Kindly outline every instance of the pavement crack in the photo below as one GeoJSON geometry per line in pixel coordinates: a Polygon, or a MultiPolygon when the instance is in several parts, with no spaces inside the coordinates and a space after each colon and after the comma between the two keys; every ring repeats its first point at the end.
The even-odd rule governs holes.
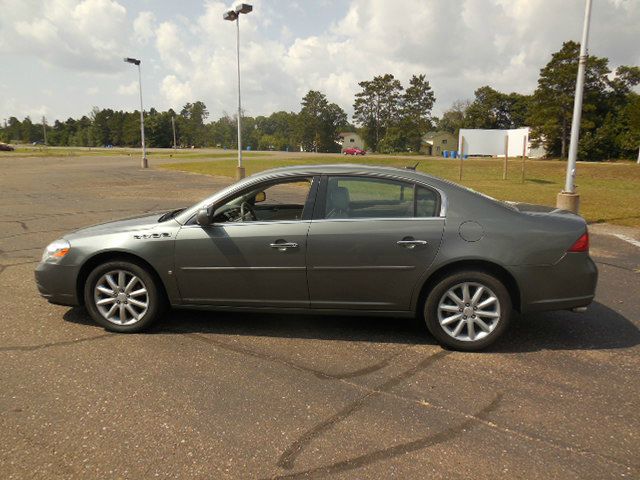
{"type": "Polygon", "coordinates": [[[330,475],[360,468],[369,464],[378,462],[419,450],[452,440],[478,424],[483,419],[498,408],[503,395],[499,392],[490,403],[471,417],[454,426],[437,433],[412,441],[374,451],[338,462],[294,473],[270,477],[274,479],[321,478],[325,478],[330,475]]]}
{"type": "Polygon", "coordinates": [[[606,262],[598,261],[594,262],[601,265],[604,265],[620,269],[633,273],[638,273],[638,271],[628,267],[626,267],[619,265],[606,262]]]}
{"type": "Polygon", "coordinates": [[[4,272],[6,268],[16,266],[25,265],[30,264],[37,263],[37,260],[30,260],[32,261],[19,262],[11,264],[0,264],[0,275],[4,272]]]}
{"type": "Polygon", "coordinates": [[[63,347],[76,344],[95,341],[104,339],[115,335],[108,333],[102,335],[66,341],[48,343],[44,344],[27,346],[20,346],[0,347],[0,352],[12,352],[16,351],[21,352],[27,352],[51,348],[58,347],[63,347]]]}
{"type": "Polygon", "coordinates": [[[29,229],[24,221],[16,220],[0,220],[0,223],[16,223],[25,231],[29,229]]]}
{"type": "Polygon", "coordinates": [[[69,229],[51,229],[53,230],[32,231],[28,231],[11,235],[0,237],[0,240],[11,239],[9,238],[14,238],[26,235],[45,234],[49,233],[65,231],[69,231],[69,229]]]}
{"type": "Polygon", "coordinates": [[[379,396],[388,391],[426,367],[450,354],[451,352],[443,350],[425,358],[415,365],[388,380],[345,407],[332,416],[324,420],[310,429],[306,432],[286,449],[280,457],[277,463],[278,466],[285,469],[289,469],[293,468],[295,460],[310,443],[314,439],[320,436],[337,424],[362,408],[368,400],[379,396]]]}
{"type": "Polygon", "coordinates": [[[325,372],[302,365],[280,357],[259,352],[237,345],[232,345],[228,343],[219,341],[196,333],[190,333],[174,332],[181,333],[198,341],[211,344],[223,349],[279,363],[287,366],[293,369],[310,373],[321,379],[341,380],[353,378],[369,374],[386,367],[392,359],[400,353],[391,355],[378,363],[368,367],[350,372],[335,374],[325,372]]]}

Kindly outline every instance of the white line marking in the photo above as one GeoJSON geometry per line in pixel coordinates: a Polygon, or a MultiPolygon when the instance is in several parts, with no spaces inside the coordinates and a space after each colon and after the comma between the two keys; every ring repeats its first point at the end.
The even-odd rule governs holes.
{"type": "Polygon", "coordinates": [[[612,234],[616,237],[633,245],[640,248],[640,241],[636,240],[633,238],[623,234],[612,234]]]}

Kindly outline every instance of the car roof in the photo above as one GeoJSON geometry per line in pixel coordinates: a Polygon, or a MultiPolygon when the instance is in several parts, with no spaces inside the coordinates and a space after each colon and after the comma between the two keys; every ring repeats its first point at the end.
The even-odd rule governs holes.
{"type": "Polygon", "coordinates": [[[424,173],[405,168],[357,164],[309,164],[305,165],[300,165],[274,168],[257,173],[247,178],[255,179],[270,176],[303,175],[324,175],[347,174],[379,174],[405,178],[409,180],[426,181],[440,185],[449,183],[437,177],[424,173]]]}

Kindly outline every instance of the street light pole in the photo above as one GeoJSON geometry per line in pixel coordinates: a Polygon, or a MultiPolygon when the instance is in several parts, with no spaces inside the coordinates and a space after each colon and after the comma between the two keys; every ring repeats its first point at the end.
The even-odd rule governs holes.
{"type": "Polygon", "coordinates": [[[236,21],[237,39],[237,71],[238,101],[237,124],[237,141],[238,157],[237,176],[239,180],[245,177],[245,170],[242,161],[242,145],[241,122],[241,117],[242,113],[241,106],[241,87],[240,64],[240,38],[239,21],[240,15],[237,15],[236,21]]]}
{"type": "Polygon", "coordinates": [[[238,101],[237,124],[237,138],[238,160],[236,179],[243,179],[245,175],[245,169],[242,160],[242,145],[241,122],[242,109],[241,104],[241,86],[240,63],[240,37],[239,22],[240,14],[247,14],[251,12],[253,7],[248,4],[240,4],[233,10],[229,10],[223,14],[223,20],[236,21],[237,59],[237,73],[238,101]]]}
{"type": "Polygon", "coordinates": [[[588,57],[588,40],[591,12],[592,0],[586,0],[584,20],[578,67],[573,115],[571,129],[571,135],[567,166],[565,186],[564,190],[558,194],[556,207],[578,213],[580,197],[575,191],[576,164],[581,118],[583,98],[585,69],[588,57]]]}
{"type": "Polygon", "coordinates": [[[148,168],[148,162],[146,152],[145,136],[144,125],[144,113],[142,92],[141,71],[141,60],[132,58],[125,58],[124,61],[135,65],[138,67],[139,85],[140,107],[141,136],[142,155],[141,164],[141,168],[148,168]]]}

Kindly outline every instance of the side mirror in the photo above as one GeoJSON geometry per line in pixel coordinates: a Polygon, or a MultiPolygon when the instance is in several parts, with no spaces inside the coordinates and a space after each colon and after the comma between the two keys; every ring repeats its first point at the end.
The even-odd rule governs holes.
{"type": "Polygon", "coordinates": [[[209,213],[209,209],[203,208],[199,210],[198,211],[196,215],[196,222],[201,226],[207,226],[211,225],[211,218],[209,213]]]}
{"type": "Polygon", "coordinates": [[[254,200],[256,204],[257,203],[264,202],[266,199],[266,192],[264,191],[260,191],[262,192],[257,193],[254,200]]]}

